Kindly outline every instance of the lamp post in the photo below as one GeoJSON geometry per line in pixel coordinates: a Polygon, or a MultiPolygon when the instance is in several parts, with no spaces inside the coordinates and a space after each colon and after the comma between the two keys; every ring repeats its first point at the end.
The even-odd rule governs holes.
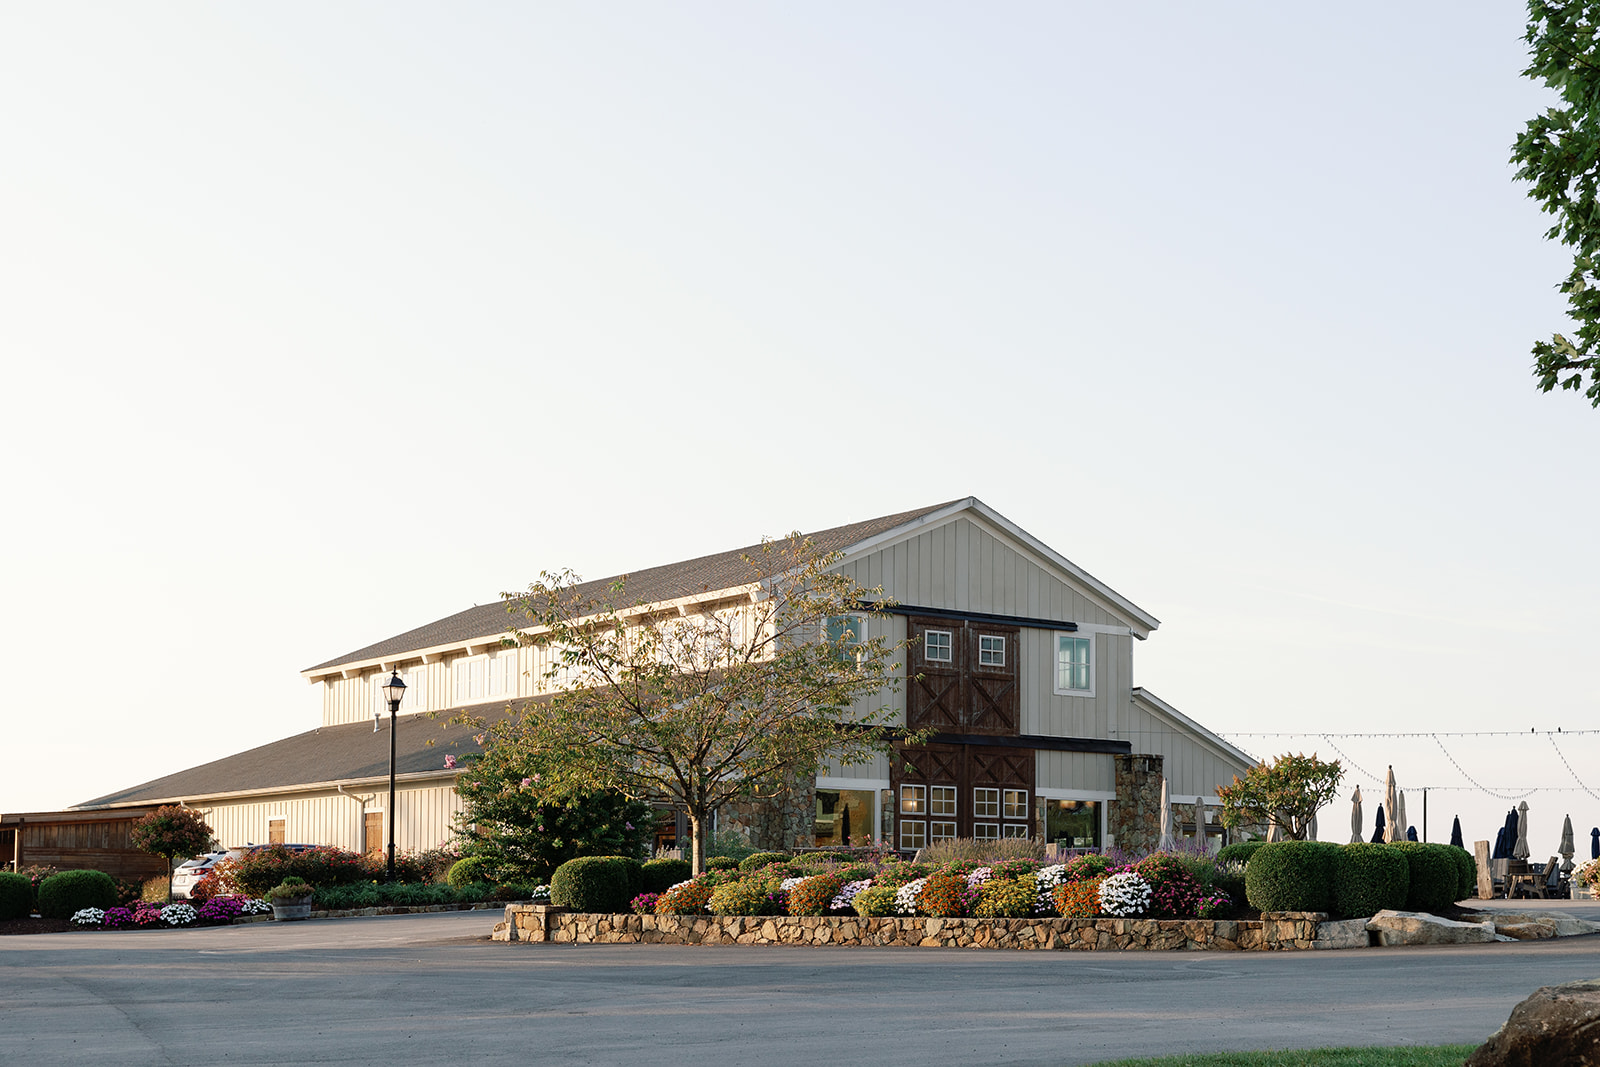
{"type": "Polygon", "coordinates": [[[381,688],[388,703],[391,719],[390,742],[388,819],[389,829],[387,851],[387,881],[392,883],[394,879],[395,847],[396,743],[396,729],[397,713],[407,686],[393,670],[390,681],[381,688]]]}

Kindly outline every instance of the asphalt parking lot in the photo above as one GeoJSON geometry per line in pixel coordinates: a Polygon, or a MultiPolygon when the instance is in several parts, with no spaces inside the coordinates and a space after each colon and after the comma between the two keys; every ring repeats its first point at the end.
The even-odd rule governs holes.
{"type": "MultiPolygon", "coordinates": [[[[1600,935],[1524,944],[1292,953],[1068,953],[898,949],[522,945],[486,941],[498,912],[476,912],[329,920],[194,930],[56,934],[0,938],[5,1010],[0,1013],[0,1058],[27,1063],[177,1064],[402,1063],[746,1064],[802,1061],[887,1066],[937,1063],[1080,1064],[1116,1057],[1207,1050],[1482,1041],[1534,987],[1600,974],[1600,935]]],[[[1565,902],[1559,909],[1587,916],[1600,910],[1565,902]]]]}

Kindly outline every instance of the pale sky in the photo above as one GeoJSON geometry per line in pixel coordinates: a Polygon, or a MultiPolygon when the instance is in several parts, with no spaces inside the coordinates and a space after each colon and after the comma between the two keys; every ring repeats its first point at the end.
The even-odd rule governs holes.
{"type": "MultiPolygon", "coordinates": [[[[51,810],[314,727],[320,710],[299,669],[523,586],[544,567],[606,575],[974,494],[1163,620],[1135,653],[1135,681],[1221,733],[1582,729],[1599,725],[1599,415],[1577,393],[1538,394],[1529,371],[1531,342],[1563,327],[1564,256],[1506,160],[1517,130],[1551,95],[1525,81],[1518,4],[1401,5],[741,4],[22,4],[0,7],[0,346],[6,364],[2,619],[9,656],[0,811],[51,810]]],[[[1430,838],[1459,811],[1469,838],[1491,836],[1511,792],[1533,787],[1534,853],[1553,851],[1561,815],[1600,825],[1600,737],[1483,739],[1431,740],[1340,739],[1372,811],[1374,778],[1392,761],[1403,786],[1430,785],[1430,838]]],[[[1239,738],[1252,754],[1329,749],[1326,739],[1239,738]]],[[[1348,836],[1348,805],[1324,813],[1324,837],[1348,836]]]]}

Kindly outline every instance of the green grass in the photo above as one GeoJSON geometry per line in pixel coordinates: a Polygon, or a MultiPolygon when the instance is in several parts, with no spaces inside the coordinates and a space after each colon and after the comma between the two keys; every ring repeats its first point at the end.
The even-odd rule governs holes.
{"type": "Polygon", "coordinates": [[[1106,1061],[1094,1067],[1460,1067],[1477,1045],[1461,1045],[1324,1049],[1221,1053],[1106,1061]]]}

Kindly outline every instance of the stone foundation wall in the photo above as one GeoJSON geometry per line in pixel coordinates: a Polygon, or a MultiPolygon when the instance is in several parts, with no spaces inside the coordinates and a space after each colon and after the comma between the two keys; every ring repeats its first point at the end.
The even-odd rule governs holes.
{"type": "Polygon", "coordinates": [[[1110,802],[1107,820],[1107,828],[1115,845],[1124,851],[1133,854],[1143,854],[1154,851],[1159,843],[1160,799],[1164,760],[1160,754],[1120,754],[1115,756],[1115,787],[1116,799],[1110,802]]]}
{"type": "Polygon", "coordinates": [[[739,799],[724,805],[717,813],[717,824],[720,830],[735,830],[745,835],[751,846],[759,850],[792,851],[801,848],[814,847],[815,800],[815,780],[808,779],[796,782],[784,795],[767,799],[739,799]]]}
{"type": "Polygon", "coordinates": [[[1120,919],[1027,919],[993,920],[904,917],[859,918],[826,916],[782,917],[691,916],[569,913],[563,909],[534,905],[510,905],[492,935],[496,941],[579,943],[648,943],[706,945],[825,945],[1103,951],[1132,950],[1199,950],[1248,951],[1318,948],[1318,928],[1328,918],[1320,913],[1270,913],[1258,921],[1120,919]]]}

